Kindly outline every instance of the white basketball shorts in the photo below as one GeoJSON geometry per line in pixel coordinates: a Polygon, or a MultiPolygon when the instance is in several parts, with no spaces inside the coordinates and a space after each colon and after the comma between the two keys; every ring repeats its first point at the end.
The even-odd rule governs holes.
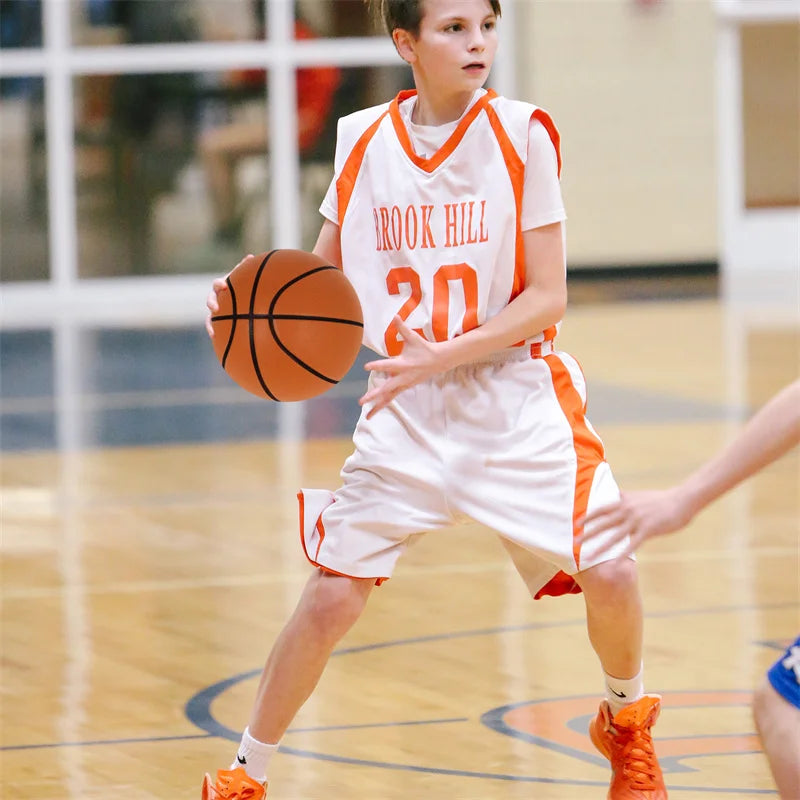
{"type": "MultiPolygon", "coordinates": [[[[355,450],[342,467],[342,486],[335,492],[303,488],[299,494],[302,547],[311,563],[330,572],[380,582],[389,577],[413,535],[447,527],[468,517],[498,532],[534,597],[557,576],[574,586],[567,576],[619,555],[628,543],[624,541],[609,550],[601,539],[579,547],[575,546],[576,521],[589,511],[617,500],[620,493],[605,460],[603,444],[586,418],[585,380],[577,362],[565,352],[553,352],[551,342],[500,352],[488,361],[463,365],[400,393],[391,404],[368,420],[364,410],[353,435],[355,450]]],[[[384,375],[372,373],[371,385],[387,379],[384,375]]]]}

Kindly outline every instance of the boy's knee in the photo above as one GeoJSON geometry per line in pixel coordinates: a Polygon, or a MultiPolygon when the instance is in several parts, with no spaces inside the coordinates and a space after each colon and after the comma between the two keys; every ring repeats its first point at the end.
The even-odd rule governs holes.
{"type": "Polygon", "coordinates": [[[575,579],[588,599],[595,597],[610,598],[616,596],[627,596],[632,592],[638,591],[638,572],[636,562],[629,558],[617,558],[602,563],[576,574],[575,579]]]}
{"type": "Polygon", "coordinates": [[[320,572],[314,579],[314,589],[310,592],[306,606],[306,614],[308,622],[319,630],[322,635],[339,638],[345,634],[360,616],[364,608],[372,586],[364,580],[333,575],[328,573],[320,572]]]}

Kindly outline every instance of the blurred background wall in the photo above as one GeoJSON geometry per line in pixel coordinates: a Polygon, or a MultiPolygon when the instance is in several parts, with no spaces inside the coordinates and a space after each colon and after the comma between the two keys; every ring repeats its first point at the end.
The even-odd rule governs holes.
{"type": "Polygon", "coordinates": [[[563,189],[567,206],[570,263],[577,266],[660,263],[713,262],[717,256],[715,128],[715,17],[711,0],[664,0],[648,3],[625,0],[520,3],[519,81],[522,94],[551,111],[562,132],[564,156],[563,189]]]}
{"type": "MultiPolygon", "coordinates": [[[[7,296],[0,325],[38,324],[63,307],[107,309],[110,296],[131,319],[192,309],[209,276],[225,272],[242,254],[282,246],[312,247],[321,220],[316,210],[331,177],[336,117],[388,99],[411,82],[410,72],[357,0],[39,0],[0,0],[0,182],[0,274],[7,296]],[[127,278],[124,297],[98,281],[127,278]]],[[[505,0],[501,51],[491,80],[496,87],[549,109],[562,133],[569,261],[573,274],[603,268],[725,269],[739,260],[748,270],[764,270],[774,261],[786,272],[796,268],[799,197],[800,4],[795,0],[505,0]]]]}

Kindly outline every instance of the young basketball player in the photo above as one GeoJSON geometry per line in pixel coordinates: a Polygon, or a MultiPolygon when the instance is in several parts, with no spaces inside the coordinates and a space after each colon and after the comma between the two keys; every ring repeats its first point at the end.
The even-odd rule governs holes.
{"type": "MultiPolygon", "coordinates": [[[[627,539],[626,552],[632,552],[649,538],[680,530],[700,511],[719,497],[800,443],[800,379],[778,393],[753,416],[733,441],[680,484],[665,490],[625,493],[618,502],[590,513],[585,520],[592,530],[578,539],[581,543],[603,538],[609,546],[627,539]]],[[[756,724],[781,796],[786,800],[800,798],[800,636],[770,669],[754,697],[753,708],[756,724]]]]}
{"type": "MultiPolygon", "coordinates": [[[[635,561],[619,557],[627,541],[607,547],[603,538],[582,549],[575,544],[578,519],[619,497],[601,442],[584,415],[586,385],[576,360],[553,345],[566,304],[563,204],[559,184],[559,134],[547,113],[531,104],[505,99],[483,89],[495,56],[500,0],[374,0],[400,56],[412,67],[416,87],[384,105],[359,111],[339,121],[334,180],[321,208],[325,220],[313,252],[342,268],[355,287],[364,309],[364,344],[383,357],[366,365],[371,375],[338,492],[301,491],[302,545],[315,568],[293,614],[274,645],[262,675],[250,721],[231,767],[205,779],[202,798],[264,797],[268,763],[293,717],[314,689],[337,642],[358,619],[374,586],[389,577],[412,535],[446,527],[461,513],[497,531],[533,597],[583,591],[589,636],[605,677],[606,695],[591,726],[591,738],[613,767],[609,798],[661,800],[667,796],[650,733],[660,709],[660,697],[645,694],[642,673],[642,612],[635,561]]],[[[217,280],[207,302],[212,314],[226,283],[217,280]]]]}

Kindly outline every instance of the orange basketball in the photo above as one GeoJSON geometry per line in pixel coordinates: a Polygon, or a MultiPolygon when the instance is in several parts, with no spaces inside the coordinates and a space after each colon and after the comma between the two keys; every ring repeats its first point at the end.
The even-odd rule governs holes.
{"type": "Polygon", "coordinates": [[[301,250],[279,249],[248,258],[234,269],[227,278],[228,290],[218,293],[219,310],[211,318],[214,331],[213,345],[218,359],[229,376],[244,389],[258,396],[279,401],[296,401],[315,397],[338,383],[354,363],[362,341],[363,325],[362,311],[355,291],[341,270],[313,254],[301,250]]]}

